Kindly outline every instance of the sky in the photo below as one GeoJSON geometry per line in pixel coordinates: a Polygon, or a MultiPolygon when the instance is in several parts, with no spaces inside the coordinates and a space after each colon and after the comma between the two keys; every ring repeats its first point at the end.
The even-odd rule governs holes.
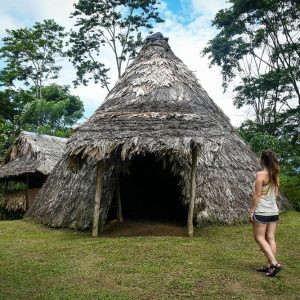
{"type": "MultiPolygon", "coordinates": [[[[161,15],[165,21],[164,23],[156,24],[153,30],[154,32],[158,31],[163,33],[163,35],[169,38],[169,43],[173,51],[194,73],[202,86],[214,101],[225,113],[230,118],[231,122],[234,126],[239,126],[244,120],[252,117],[252,111],[245,109],[236,109],[233,105],[233,94],[231,90],[223,94],[221,71],[217,66],[209,67],[209,58],[200,54],[208,42],[217,32],[210,22],[219,10],[228,6],[225,0],[161,0],[160,9],[161,15]]],[[[5,29],[15,29],[23,27],[30,27],[36,22],[41,22],[45,19],[53,19],[68,30],[72,28],[73,20],[69,18],[70,14],[73,10],[73,5],[76,0],[0,0],[0,40],[5,36],[5,29]]],[[[63,68],[59,78],[56,82],[62,85],[71,85],[71,93],[80,97],[84,104],[86,118],[90,117],[93,113],[101,104],[108,91],[91,82],[86,86],[81,85],[76,88],[71,84],[75,77],[75,71],[71,63],[66,60],[61,62],[63,68]]],[[[103,61],[108,62],[112,59],[111,54],[105,52],[102,57],[103,61]]],[[[112,83],[116,81],[116,72],[111,77],[112,83]]],[[[4,65],[0,63],[0,68],[4,65]]]]}

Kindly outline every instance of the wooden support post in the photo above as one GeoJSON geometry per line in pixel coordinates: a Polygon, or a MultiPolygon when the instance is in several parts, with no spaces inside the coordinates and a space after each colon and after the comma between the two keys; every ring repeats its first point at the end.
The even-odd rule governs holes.
{"type": "Polygon", "coordinates": [[[30,179],[28,173],[26,176],[26,187],[27,185],[25,192],[25,204],[24,211],[26,211],[28,207],[29,201],[28,191],[30,187],[30,179]]]}
{"type": "Polygon", "coordinates": [[[101,202],[102,188],[102,181],[104,169],[104,166],[103,161],[99,161],[97,164],[96,177],[96,190],[95,194],[94,211],[93,222],[92,235],[93,237],[97,237],[98,236],[99,226],[100,206],[101,202]]]}
{"type": "Polygon", "coordinates": [[[117,204],[117,214],[118,220],[120,223],[123,222],[122,208],[121,199],[120,187],[119,176],[117,179],[117,187],[116,185],[117,190],[116,194],[117,200],[116,198],[117,204]]]}
{"type": "Polygon", "coordinates": [[[188,229],[188,236],[191,237],[193,236],[193,224],[194,206],[195,198],[196,184],[196,180],[197,160],[197,148],[198,147],[194,146],[192,148],[192,163],[191,172],[190,185],[191,183],[190,190],[190,197],[188,215],[187,225],[188,229]]]}

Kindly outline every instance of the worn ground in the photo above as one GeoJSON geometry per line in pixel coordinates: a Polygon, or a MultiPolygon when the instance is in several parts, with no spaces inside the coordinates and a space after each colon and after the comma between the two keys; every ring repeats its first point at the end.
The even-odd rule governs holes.
{"type": "Polygon", "coordinates": [[[167,223],[153,224],[138,222],[126,223],[122,226],[115,224],[107,228],[105,236],[97,239],[90,238],[90,232],[81,232],[53,229],[22,220],[0,222],[0,299],[207,299],[300,299],[300,213],[291,212],[282,214],[278,230],[279,259],[285,268],[276,278],[268,278],[254,270],[264,263],[263,255],[253,241],[250,225],[228,226],[210,226],[197,229],[194,239],[183,236],[184,229],[167,223]],[[172,236],[165,236],[169,230],[172,236]]]}

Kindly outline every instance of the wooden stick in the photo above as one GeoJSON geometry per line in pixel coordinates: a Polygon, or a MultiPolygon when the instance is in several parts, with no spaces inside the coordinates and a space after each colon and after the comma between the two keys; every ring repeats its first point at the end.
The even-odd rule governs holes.
{"type": "Polygon", "coordinates": [[[104,169],[104,165],[102,161],[99,161],[97,164],[96,179],[96,190],[95,195],[94,214],[93,222],[92,235],[93,237],[97,237],[98,236],[99,228],[100,205],[101,204],[102,184],[103,173],[104,169]]]}
{"type": "Polygon", "coordinates": [[[118,220],[120,223],[123,222],[122,208],[121,199],[120,187],[119,176],[117,179],[117,195],[116,193],[117,199],[116,198],[117,202],[117,214],[118,220]]]}
{"type": "Polygon", "coordinates": [[[190,192],[190,197],[188,215],[187,225],[188,227],[188,236],[191,237],[193,236],[193,224],[194,206],[195,198],[196,184],[196,180],[197,160],[197,148],[198,147],[194,146],[192,148],[192,161],[191,176],[190,185],[191,183],[190,192]]]}
{"type": "Polygon", "coordinates": [[[29,199],[28,194],[28,190],[30,187],[29,188],[30,179],[29,181],[29,176],[27,173],[26,177],[26,181],[25,179],[26,183],[25,198],[25,204],[24,211],[26,211],[28,207],[29,200],[28,197],[29,199]]]}

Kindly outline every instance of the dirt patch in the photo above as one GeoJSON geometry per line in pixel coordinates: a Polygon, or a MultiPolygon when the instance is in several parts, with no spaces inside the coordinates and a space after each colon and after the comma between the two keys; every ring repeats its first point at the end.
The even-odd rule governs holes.
{"type": "Polygon", "coordinates": [[[144,236],[187,236],[187,230],[186,226],[179,225],[175,223],[169,221],[137,220],[127,220],[121,223],[115,221],[111,221],[105,228],[102,234],[103,236],[112,237],[123,237],[144,236]]]}

